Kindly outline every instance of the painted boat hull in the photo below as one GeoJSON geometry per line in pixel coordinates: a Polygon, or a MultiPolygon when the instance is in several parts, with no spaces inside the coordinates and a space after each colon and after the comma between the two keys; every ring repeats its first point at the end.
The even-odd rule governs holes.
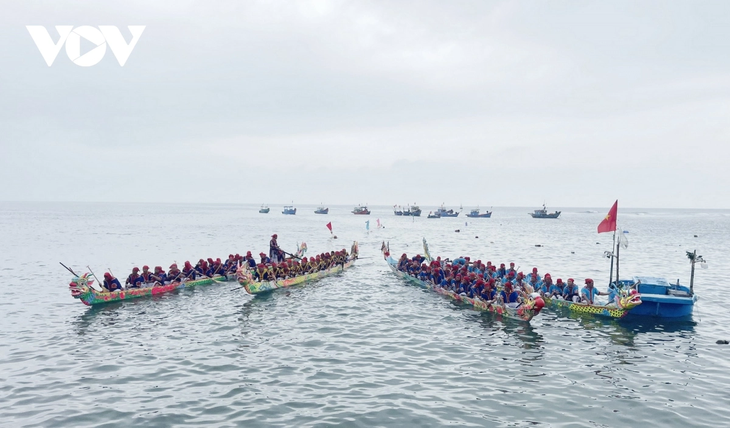
{"type": "Polygon", "coordinates": [[[327,208],[325,209],[319,209],[314,212],[316,214],[328,214],[329,209],[327,208]]]}
{"type": "MultiPolygon", "coordinates": [[[[151,287],[133,288],[111,292],[99,292],[87,285],[89,276],[85,274],[87,276],[76,277],[69,286],[73,297],[78,299],[83,303],[89,306],[116,302],[133,299],[159,295],[171,292],[179,289],[212,284],[229,281],[221,277],[207,278],[183,282],[151,287]]],[[[229,278],[233,278],[232,274],[229,278]]]]}
{"type": "Polygon", "coordinates": [[[352,266],[357,259],[355,258],[342,265],[335,266],[327,270],[299,276],[292,278],[273,281],[260,281],[262,282],[253,281],[250,272],[243,273],[238,275],[238,281],[246,290],[250,294],[257,294],[283,288],[287,288],[308,282],[313,281],[342,272],[352,266]]]}
{"type": "Polygon", "coordinates": [[[422,281],[398,270],[396,261],[389,256],[385,259],[390,269],[399,277],[422,288],[435,292],[453,300],[467,304],[477,311],[491,312],[501,315],[505,317],[528,322],[540,312],[530,309],[525,304],[517,308],[513,308],[497,304],[488,304],[484,301],[478,298],[474,299],[454,293],[455,292],[422,281]]]}
{"type": "Polygon", "coordinates": [[[545,214],[541,214],[529,213],[533,218],[548,219],[556,219],[560,216],[561,212],[554,212],[556,213],[545,214]]]}
{"type": "MultiPolygon", "coordinates": [[[[570,312],[584,314],[589,314],[595,316],[610,318],[624,318],[629,312],[629,310],[612,306],[595,305],[581,304],[559,299],[551,299],[546,297],[544,299],[546,306],[570,310],[570,312]]],[[[643,303],[636,307],[637,308],[643,306],[643,303]]]]}

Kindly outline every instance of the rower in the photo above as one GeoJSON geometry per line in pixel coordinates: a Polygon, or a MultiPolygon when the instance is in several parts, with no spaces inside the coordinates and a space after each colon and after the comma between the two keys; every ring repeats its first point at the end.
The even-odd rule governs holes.
{"type": "Polygon", "coordinates": [[[153,277],[152,279],[153,274],[149,270],[149,266],[145,265],[144,265],[142,269],[142,273],[140,275],[141,280],[142,278],[142,283],[146,285],[148,283],[152,283],[153,281],[153,277]]]}
{"type": "Polygon", "coordinates": [[[265,253],[261,252],[259,255],[261,260],[260,259],[260,264],[266,265],[271,263],[271,258],[267,257],[265,253]]]}
{"type": "Polygon", "coordinates": [[[256,266],[256,262],[252,255],[251,251],[247,251],[246,255],[244,259],[250,268],[255,268],[256,266]]]}
{"type": "Polygon", "coordinates": [[[111,275],[109,272],[104,274],[104,278],[103,287],[110,292],[118,290],[122,290],[122,286],[119,280],[111,275]]]}
{"type": "Polygon", "coordinates": [[[570,302],[578,302],[580,299],[580,295],[578,287],[574,282],[574,278],[569,278],[563,290],[563,299],[570,302]]]}
{"type": "Polygon", "coordinates": [[[513,289],[511,282],[504,283],[504,288],[500,295],[502,300],[505,304],[518,302],[519,298],[519,294],[515,291],[513,289]]]}
{"type": "Polygon", "coordinates": [[[195,269],[189,261],[184,262],[184,267],[182,271],[182,276],[187,279],[195,280],[198,274],[197,270],[195,269]]]}
{"type": "Polygon", "coordinates": [[[138,267],[134,267],[131,274],[130,274],[126,280],[125,284],[127,288],[136,288],[140,287],[140,283],[142,282],[142,279],[139,274],[139,269],[138,267]]]}
{"type": "Polygon", "coordinates": [[[581,289],[581,299],[584,303],[592,305],[596,304],[595,300],[596,296],[604,295],[608,295],[609,293],[599,291],[594,287],[594,283],[592,279],[586,277],[585,282],[585,287],[581,289]]]}
{"type": "Polygon", "coordinates": [[[151,279],[155,280],[160,285],[164,285],[166,280],[167,280],[167,276],[161,266],[156,266],[154,270],[154,274],[152,276],[151,274],[151,279]]]}
{"type": "MultiPolygon", "coordinates": [[[[550,286],[548,291],[549,291],[551,299],[552,298],[563,299],[563,290],[565,285],[562,280],[561,278],[558,278],[556,283],[550,286]]],[[[547,279],[547,275],[546,273],[546,277],[547,279]]]]}
{"type": "Polygon", "coordinates": [[[178,268],[176,263],[172,263],[174,264],[170,265],[169,270],[167,274],[167,279],[171,282],[180,281],[182,276],[183,276],[181,271],[178,268]]]}

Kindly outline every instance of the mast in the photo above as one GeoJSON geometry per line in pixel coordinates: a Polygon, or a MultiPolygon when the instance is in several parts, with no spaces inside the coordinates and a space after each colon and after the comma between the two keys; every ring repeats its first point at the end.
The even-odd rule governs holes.
{"type": "Polygon", "coordinates": [[[697,256],[696,253],[696,249],[695,249],[691,257],[691,267],[690,288],[690,294],[694,295],[693,294],[693,283],[695,271],[695,264],[697,256]]]}
{"type": "MultiPolygon", "coordinates": [[[[613,250],[610,256],[611,260],[611,264],[609,282],[609,286],[613,281],[613,275],[614,259],[614,255],[613,250]]],[[[615,246],[616,248],[616,231],[615,229],[613,235],[613,239],[612,250],[615,246]]]]}
{"type": "Polygon", "coordinates": [[[620,246],[620,237],[619,239],[619,243],[617,243],[616,248],[616,281],[618,285],[619,279],[619,264],[620,256],[619,258],[620,246]]]}

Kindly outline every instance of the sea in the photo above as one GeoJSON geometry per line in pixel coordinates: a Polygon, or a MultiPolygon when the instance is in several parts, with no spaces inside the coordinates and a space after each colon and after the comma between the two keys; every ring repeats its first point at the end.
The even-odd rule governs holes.
{"type": "Polygon", "coordinates": [[[314,215],[315,206],[299,205],[295,216],[281,214],[282,206],[271,206],[271,213],[259,214],[259,205],[216,204],[28,203],[3,201],[0,205],[0,426],[5,427],[259,427],[431,427],[452,426],[507,427],[730,427],[730,346],[717,343],[729,339],[730,311],[724,304],[730,267],[730,210],[626,209],[619,206],[618,225],[629,246],[620,250],[620,277],[659,276],[688,286],[691,268],[686,253],[695,250],[707,261],[706,270],[697,266],[693,289],[700,296],[690,320],[632,319],[608,320],[545,309],[529,323],[472,310],[398,279],[387,267],[380,250],[385,242],[395,256],[422,254],[425,238],[434,257],[468,256],[497,264],[514,262],[521,272],[535,268],[556,278],[594,279],[598,289],[606,290],[613,234],[595,232],[610,207],[564,208],[559,219],[532,219],[527,213],[536,208],[492,207],[492,218],[426,218],[428,206],[419,218],[394,216],[392,207],[374,206],[370,216],[352,215],[353,206],[331,206],[329,215],[314,215]],[[267,251],[271,234],[278,233],[280,247],[290,252],[306,242],[309,256],[358,244],[361,257],[350,270],[303,286],[252,296],[233,282],[181,290],[157,296],[88,308],[71,296],[68,286],[72,276],[59,262],[78,272],[110,272],[124,280],[133,267],[179,264],[204,258],[267,251]]]}

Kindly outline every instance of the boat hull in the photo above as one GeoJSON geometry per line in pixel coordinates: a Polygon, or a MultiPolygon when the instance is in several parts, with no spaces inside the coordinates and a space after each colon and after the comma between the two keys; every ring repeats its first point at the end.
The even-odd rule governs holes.
{"type": "Polygon", "coordinates": [[[260,208],[259,213],[269,213],[270,211],[270,209],[266,208],[268,209],[261,209],[260,208]]]}
{"type": "Polygon", "coordinates": [[[632,281],[623,280],[619,281],[620,285],[624,287],[629,287],[634,286],[641,295],[643,303],[639,306],[632,309],[628,312],[632,316],[652,317],[661,318],[679,318],[691,316],[693,311],[694,305],[698,298],[697,294],[691,294],[689,287],[669,283],[665,278],[642,276],[634,276],[632,281]]]}
{"type": "Polygon", "coordinates": [[[326,209],[317,210],[313,213],[318,214],[328,214],[329,209],[328,208],[326,209]]]}
{"type": "Polygon", "coordinates": [[[326,270],[305,275],[301,275],[293,278],[283,279],[272,281],[253,281],[249,271],[244,272],[238,274],[238,281],[245,289],[250,294],[257,294],[283,288],[287,288],[308,282],[313,281],[342,272],[352,266],[357,259],[356,258],[347,262],[343,265],[338,265],[326,270]]]}
{"type": "Polygon", "coordinates": [[[556,213],[545,214],[541,214],[529,213],[533,218],[548,219],[556,219],[560,216],[561,212],[554,212],[556,213]]]}
{"type": "MultiPolygon", "coordinates": [[[[610,318],[624,318],[629,312],[629,310],[612,306],[594,305],[582,304],[559,299],[544,298],[546,305],[554,308],[558,308],[570,310],[570,312],[582,314],[589,314],[595,316],[610,318]]],[[[643,306],[643,303],[636,307],[637,308],[643,306]]]]}
{"type": "Polygon", "coordinates": [[[388,256],[386,260],[390,269],[399,277],[422,288],[435,292],[453,300],[469,305],[475,310],[494,313],[505,317],[528,322],[540,312],[531,308],[526,305],[522,305],[516,308],[513,308],[495,303],[491,304],[477,298],[471,298],[460,295],[454,292],[432,284],[424,282],[405,273],[398,270],[396,264],[395,260],[388,256]]]}
{"type": "Polygon", "coordinates": [[[137,288],[131,288],[124,290],[119,290],[112,292],[100,292],[90,287],[88,280],[90,275],[86,274],[81,277],[77,277],[68,285],[73,297],[78,299],[84,304],[89,306],[110,303],[127,300],[158,295],[168,293],[179,289],[212,284],[222,282],[226,282],[228,279],[221,277],[208,278],[157,286],[137,288]]]}

